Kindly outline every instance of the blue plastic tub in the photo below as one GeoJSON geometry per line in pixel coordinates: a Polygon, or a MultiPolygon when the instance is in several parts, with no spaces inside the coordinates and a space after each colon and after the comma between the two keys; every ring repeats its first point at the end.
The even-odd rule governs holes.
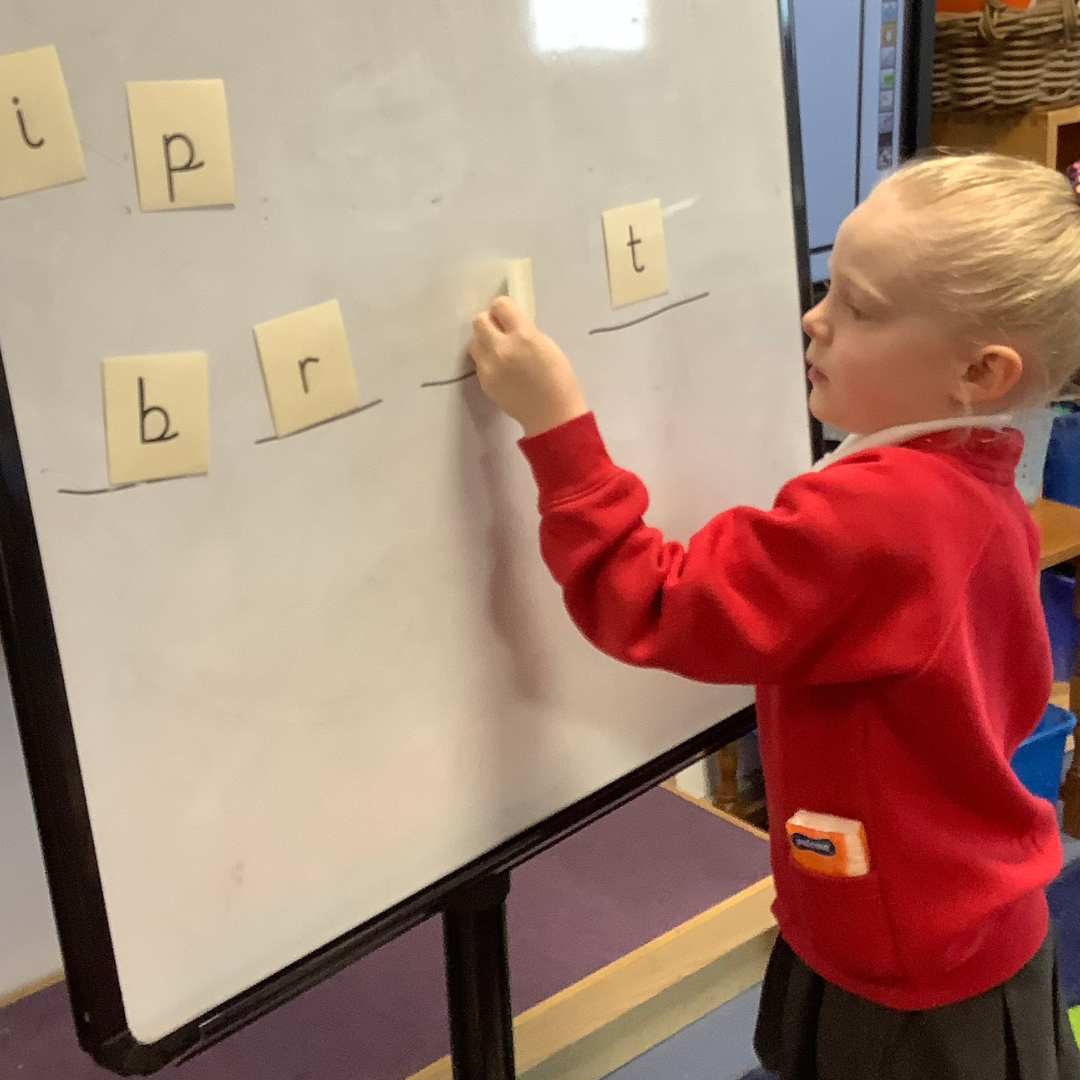
{"type": "Polygon", "coordinates": [[[1076,718],[1071,712],[1051,704],[1047,709],[1037,729],[1019,747],[1012,759],[1012,765],[1017,775],[1026,788],[1037,796],[1056,802],[1059,796],[1067,736],[1072,732],[1077,723],[1076,718]]]}
{"type": "Polygon", "coordinates": [[[1051,646],[1055,681],[1068,681],[1077,669],[1077,660],[1080,653],[1080,623],[1074,611],[1076,582],[1073,576],[1052,570],[1044,570],[1040,579],[1040,593],[1051,646]]]}
{"type": "Polygon", "coordinates": [[[1080,411],[1070,414],[1057,416],[1054,422],[1045,465],[1043,492],[1046,498],[1080,507],[1080,411]]]}

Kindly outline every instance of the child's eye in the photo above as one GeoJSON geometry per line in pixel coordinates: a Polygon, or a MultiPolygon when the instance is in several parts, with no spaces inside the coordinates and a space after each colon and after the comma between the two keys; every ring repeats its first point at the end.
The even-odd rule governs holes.
{"type": "Polygon", "coordinates": [[[864,319],[867,315],[862,310],[852,303],[848,301],[847,306],[855,320],[860,321],[864,319]]]}

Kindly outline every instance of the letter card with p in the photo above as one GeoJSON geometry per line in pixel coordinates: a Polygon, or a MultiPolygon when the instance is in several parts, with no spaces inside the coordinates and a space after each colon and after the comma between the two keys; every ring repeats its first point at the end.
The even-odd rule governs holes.
{"type": "Polygon", "coordinates": [[[140,204],[144,212],[200,207],[235,205],[235,186],[228,112],[224,84],[221,80],[188,80],[184,81],[134,82],[128,84],[128,104],[140,204]]]}

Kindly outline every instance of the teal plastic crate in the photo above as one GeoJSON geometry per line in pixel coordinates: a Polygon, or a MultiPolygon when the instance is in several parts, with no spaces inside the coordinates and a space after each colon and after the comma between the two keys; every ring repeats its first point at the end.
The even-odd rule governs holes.
{"type": "Polygon", "coordinates": [[[1037,729],[1019,747],[1012,760],[1013,769],[1026,788],[1037,796],[1056,802],[1058,798],[1064,762],[1066,740],[1077,724],[1076,718],[1071,712],[1051,704],[1047,709],[1037,729]]]}

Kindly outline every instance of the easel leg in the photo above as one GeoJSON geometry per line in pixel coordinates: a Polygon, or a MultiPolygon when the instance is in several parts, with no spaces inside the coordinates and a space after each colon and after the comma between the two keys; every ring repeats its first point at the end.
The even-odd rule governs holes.
{"type": "Polygon", "coordinates": [[[510,885],[509,873],[503,873],[466,887],[451,897],[443,916],[451,1040],[451,1055],[454,1080],[515,1080],[515,1070],[506,929],[506,901],[510,885]]]}

